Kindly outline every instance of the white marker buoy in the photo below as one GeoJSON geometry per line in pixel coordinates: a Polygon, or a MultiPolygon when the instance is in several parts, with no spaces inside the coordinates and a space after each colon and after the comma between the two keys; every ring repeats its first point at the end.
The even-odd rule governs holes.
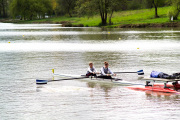
{"type": "Polygon", "coordinates": [[[171,18],[171,21],[173,21],[173,15],[171,18]]]}

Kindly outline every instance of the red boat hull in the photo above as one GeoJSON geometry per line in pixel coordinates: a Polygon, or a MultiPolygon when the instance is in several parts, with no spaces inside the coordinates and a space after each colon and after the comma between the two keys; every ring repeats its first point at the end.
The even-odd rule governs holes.
{"type": "MultiPolygon", "coordinates": [[[[167,87],[171,88],[180,89],[180,84],[177,84],[173,85],[170,83],[166,85],[167,87]]],[[[164,86],[164,84],[154,84],[154,87],[158,87],[158,86],[163,88],[164,86]]]]}
{"type": "Polygon", "coordinates": [[[131,87],[127,87],[127,88],[135,90],[146,91],[151,91],[158,92],[171,93],[180,93],[172,89],[167,88],[163,88],[160,86],[153,86],[155,87],[149,86],[143,86],[145,87],[141,86],[129,86],[131,87]]]}

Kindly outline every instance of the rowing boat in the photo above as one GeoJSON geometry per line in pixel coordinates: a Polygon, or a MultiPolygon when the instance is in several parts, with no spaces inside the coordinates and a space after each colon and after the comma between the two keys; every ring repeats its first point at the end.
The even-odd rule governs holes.
{"type": "Polygon", "coordinates": [[[166,84],[169,82],[176,82],[180,81],[180,79],[170,79],[154,78],[144,78],[142,79],[146,81],[146,85],[144,86],[132,86],[126,87],[133,90],[147,91],[160,92],[169,93],[173,93],[180,94],[180,92],[176,91],[179,87],[180,89],[180,85],[178,83],[175,85],[166,84]],[[153,82],[160,81],[165,83],[163,84],[158,84],[154,83],[150,85],[149,83],[153,81],[153,82]]]}
{"type": "Polygon", "coordinates": [[[126,87],[133,90],[146,91],[160,92],[169,93],[176,93],[180,94],[179,92],[169,88],[163,88],[159,86],[129,86],[131,87],[126,87]]]}
{"type": "Polygon", "coordinates": [[[159,86],[163,87],[165,85],[165,87],[171,88],[180,89],[180,84],[177,82],[180,81],[180,79],[171,79],[157,78],[153,78],[149,77],[151,78],[144,78],[141,80],[149,81],[150,82],[154,81],[152,82],[158,81],[166,83],[164,84],[162,84],[158,83],[160,84],[155,83],[154,86],[159,86]]]}
{"type": "MultiPolygon", "coordinates": [[[[52,69],[53,77],[53,78],[48,80],[46,79],[36,79],[36,84],[47,84],[48,82],[57,81],[68,80],[72,80],[76,79],[77,80],[92,81],[96,81],[107,82],[112,83],[118,85],[140,85],[142,84],[134,83],[130,82],[122,80],[123,79],[113,78],[106,78],[107,76],[106,77],[104,76],[105,77],[99,76],[95,76],[97,77],[91,76],[87,77],[86,75],[79,75],[63,74],[56,74],[54,73],[54,69],[52,69]]],[[[127,73],[137,73],[139,75],[144,75],[144,74],[143,70],[140,70],[136,72],[115,72],[116,74],[127,73]]]]}
{"type": "Polygon", "coordinates": [[[88,77],[84,75],[77,75],[61,74],[53,74],[53,79],[48,80],[42,79],[36,79],[36,84],[47,84],[49,82],[55,81],[70,80],[75,80],[73,79],[84,81],[93,81],[98,82],[96,81],[103,82],[112,83],[118,85],[122,85],[126,86],[133,85],[140,85],[142,84],[134,83],[130,82],[122,80],[122,79],[115,78],[109,79],[101,78],[92,76],[88,77]]]}

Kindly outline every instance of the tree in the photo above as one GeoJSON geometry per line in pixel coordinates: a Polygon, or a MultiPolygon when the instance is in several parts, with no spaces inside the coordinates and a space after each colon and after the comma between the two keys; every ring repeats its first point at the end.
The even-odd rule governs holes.
{"type": "Polygon", "coordinates": [[[157,6],[158,2],[157,0],[152,0],[152,2],[155,8],[155,18],[158,18],[159,17],[157,11],[158,4],[157,6]]]}
{"type": "MultiPolygon", "coordinates": [[[[85,15],[89,17],[93,16],[94,15],[99,11],[91,6],[95,6],[94,5],[93,1],[92,3],[91,0],[77,0],[75,10],[76,11],[78,16],[80,17],[85,15]]],[[[95,7],[97,8],[96,4],[95,7]]]]}
{"type": "Polygon", "coordinates": [[[78,15],[85,15],[83,14],[89,15],[100,14],[101,19],[101,23],[102,25],[106,25],[107,23],[108,14],[110,17],[109,16],[110,21],[109,21],[111,25],[111,19],[114,11],[115,11],[121,8],[121,1],[123,0],[78,0],[77,2],[77,6],[76,8],[78,15]]]}
{"type": "Polygon", "coordinates": [[[8,4],[8,0],[0,0],[0,15],[2,15],[2,17],[5,17],[3,18],[7,17],[7,10],[8,4]]]}
{"type": "Polygon", "coordinates": [[[166,1],[167,0],[152,0],[152,3],[155,8],[155,18],[156,18],[160,17],[158,15],[158,7],[164,6],[166,1]]]}
{"type": "Polygon", "coordinates": [[[52,0],[52,3],[53,15],[56,15],[57,17],[57,11],[58,5],[57,0],[52,0]]]}
{"type": "Polygon", "coordinates": [[[65,13],[68,13],[70,17],[72,17],[72,13],[74,9],[76,4],[75,5],[76,1],[77,0],[57,0],[58,5],[59,3],[59,8],[62,10],[59,10],[65,13]]]}
{"type": "Polygon", "coordinates": [[[150,0],[144,0],[142,4],[142,8],[152,8],[153,6],[152,1],[150,0]]]}
{"type": "Polygon", "coordinates": [[[141,9],[142,5],[142,0],[130,0],[126,1],[128,2],[128,9],[134,10],[137,9],[141,9]]]}
{"type": "Polygon", "coordinates": [[[122,3],[121,5],[122,1],[124,3],[127,1],[123,0],[110,0],[109,7],[109,9],[108,10],[110,15],[109,16],[109,22],[110,26],[112,23],[111,19],[114,12],[115,11],[122,10],[123,8],[122,3]]]}
{"type": "Polygon", "coordinates": [[[40,18],[38,19],[45,18],[46,13],[47,15],[51,15],[52,13],[52,7],[51,0],[14,0],[11,2],[10,9],[11,14],[13,17],[20,16],[21,16],[21,19],[27,20],[31,20],[35,18],[35,19],[40,18]]]}
{"type": "Polygon", "coordinates": [[[171,18],[173,15],[173,20],[177,20],[180,12],[180,0],[174,0],[170,1],[172,2],[172,9],[173,10],[169,11],[169,17],[171,18]]]}

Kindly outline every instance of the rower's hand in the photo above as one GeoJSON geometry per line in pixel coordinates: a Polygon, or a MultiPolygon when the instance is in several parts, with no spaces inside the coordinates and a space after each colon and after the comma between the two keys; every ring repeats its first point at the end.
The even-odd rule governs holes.
{"type": "Polygon", "coordinates": [[[111,74],[107,74],[107,76],[111,76],[111,74]]]}
{"type": "Polygon", "coordinates": [[[116,74],[113,74],[113,76],[116,76],[116,74]]]}

